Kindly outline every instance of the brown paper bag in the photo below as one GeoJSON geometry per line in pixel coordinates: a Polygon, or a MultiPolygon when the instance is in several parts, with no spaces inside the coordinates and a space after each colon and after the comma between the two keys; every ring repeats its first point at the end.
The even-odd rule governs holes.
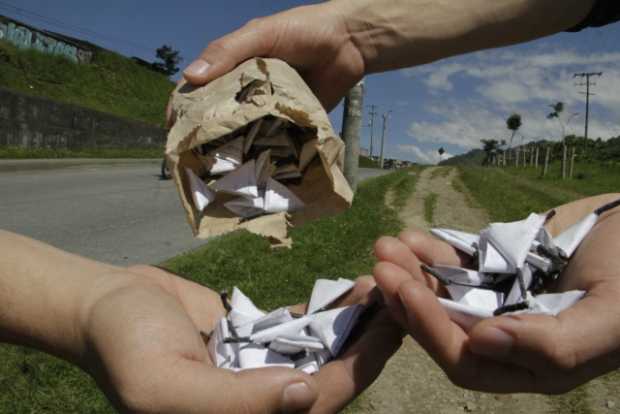
{"type": "Polygon", "coordinates": [[[353,193],[342,173],[344,144],[334,131],[323,107],[296,71],[284,62],[273,59],[254,59],[244,63],[231,72],[201,88],[181,84],[173,94],[173,107],[176,114],[176,123],[169,133],[166,154],[171,165],[174,179],[191,227],[197,237],[206,238],[241,229],[268,237],[276,244],[291,245],[287,235],[289,226],[302,224],[307,221],[341,212],[351,206],[353,193]],[[305,205],[302,209],[291,213],[267,214],[245,219],[232,213],[225,205],[234,198],[229,194],[217,193],[214,201],[200,212],[192,199],[187,169],[191,170],[212,188],[220,177],[209,173],[215,156],[243,150],[243,163],[266,156],[272,161],[259,175],[270,175],[283,184],[305,205]],[[243,136],[243,145],[238,141],[230,143],[243,136]],[[265,148],[270,148],[269,154],[262,154],[265,148]]]}

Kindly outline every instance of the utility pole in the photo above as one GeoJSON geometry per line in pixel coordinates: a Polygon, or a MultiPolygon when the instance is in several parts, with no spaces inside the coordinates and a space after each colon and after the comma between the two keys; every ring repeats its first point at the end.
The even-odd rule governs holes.
{"type": "Polygon", "coordinates": [[[364,93],[364,83],[361,81],[351,89],[345,97],[342,132],[345,143],[345,157],[344,174],[352,189],[356,191],[357,187],[360,149],[360,135],[362,120],[363,103],[364,93]]]}
{"type": "Polygon", "coordinates": [[[374,123],[375,117],[378,113],[376,111],[376,105],[370,105],[371,111],[369,112],[370,118],[369,122],[370,134],[369,156],[372,160],[373,154],[374,132],[374,123]]]}
{"type": "Polygon", "coordinates": [[[388,111],[388,112],[383,114],[382,116],[383,120],[383,126],[381,143],[380,158],[380,168],[383,169],[384,165],[384,155],[385,135],[387,127],[387,121],[392,111],[388,111]]]}
{"type": "Polygon", "coordinates": [[[578,73],[574,74],[574,78],[578,78],[585,79],[585,82],[578,83],[576,86],[586,86],[586,92],[579,92],[586,96],[586,106],[585,129],[585,135],[586,143],[589,136],[589,118],[590,96],[596,95],[590,92],[591,86],[596,86],[596,83],[592,82],[591,79],[593,77],[601,77],[603,74],[603,72],[586,72],[582,73],[578,73]]]}

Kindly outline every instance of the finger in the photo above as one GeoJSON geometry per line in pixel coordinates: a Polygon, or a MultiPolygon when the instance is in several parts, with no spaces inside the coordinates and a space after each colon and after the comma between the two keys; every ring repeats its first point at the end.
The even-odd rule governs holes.
{"type": "Polygon", "coordinates": [[[438,265],[468,267],[471,263],[471,258],[459,252],[447,243],[434,237],[426,232],[413,230],[407,230],[400,233],[399,238],[421,261],[430,266],[438,265]]]}
{"type": "Polygon", "coordinates": [[[363,276],[356,279],[353,289],[341,298],[336,301],[331,307],[334,308],[349,306],[359,304],[368,306],[378,302],[382,302],[382,297],[380,292],[376,287],[376,281],[370,276],[363,276]]]}
{"type": "Polygon", "coordinates": [[[421,263],[417,256],[413,253],[411,249],[400,240],[392,237],[381,237],[375,244],[375,255],[379,260],[392,263],[409,272],[410,276],[426,283],[426,285],[436,292],[440,289],[440,283],[434,278],[421,271],[421,263]]]}
{"type": "Polygon", "coordinates": [[[564,392],[595,377],[618,367],[620,358],[617,354],[617,349],[620,342],[620,314],[614,300],[610,301],[600,296],[608,294],[609,289],[602,287],[602,292],[593,291],[574,306],[555,317],[543,315],[518,315],[495,318],[484,321],[475,326],[470,333],[469,347],[473,353],[498,361],[514,364],[561,380],[550,382],[540,391],[549,392],[564,392]]]}
{"type": "Polygon", "coordinates": [[[466,333],[457,325],[451,321],[447,313],[440,304],[433,292],[417,281],[410,281],[401,285],[398,290],[406,315],[406,320],[409,332],[412,336],[436,362],[448,376],[452,382],[459,386],[481,391],[494,392],[531,392],[536,383],[528,370],[517,367],[513,367],[477,356],[468,351],[468,338],[466,333]]]}
{"type": "Polygon", "coordinates": [[[158,408],[157,412],[173,412],[209,414],[242,413],[252,414],[265,413],[292,413],[309,410],[318,397],[316,381],[308,375],[296,370],[281,368],[269,368],[249,370],[238,373],[208,367],[198,362],[184,359],[171,365],[167,372],[157,373],[159,381],[155,389],[149,390],[150,404],[158,408]]]}
{"type": "Polygon", "coordinates": [[[399,287],[404,283],[412,280],[411,274],[395,264],[388,262],[379,262],[374,266],[373,274],[379,288],[383,296],[384,301],[392,316],[396,321],[400,323],[403,328],[407,328],[406,317],[406,313],[401,302],[398,291],[399,287]]]}
{"type": "Polygon", "coordinates": [[[385,310],[375,315],[364,328],[362,335],[349,347],[341,357],[323,366],[315,376],[319,391],[319,398],[309,413],[338,412],[361,392],[371,385],[381,372],[389,358],[399,349],[402,342],[402,331],[391,319],[385,310]]]}
{"type": "Polygon", "coordinates": [[[203,85],[227,73],[243,62],[254,57],[267,57],[273,46],[275,36],[269,26],[257,20],[249,23],[236,31],[225,36],[209,44],[198,59],[188,66],[183,73],[186,80],[192,84],[198,86],[203,85]]]}

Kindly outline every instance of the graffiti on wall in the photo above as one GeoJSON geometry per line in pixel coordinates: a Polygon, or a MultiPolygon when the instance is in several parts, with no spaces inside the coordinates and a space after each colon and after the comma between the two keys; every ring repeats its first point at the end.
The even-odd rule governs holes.
{"type": "Polygon", "coordinates": [[[46,53],[63,56],[76,63],[89,63],[93,57],[91,51],[81,49],[76,46],[42,33],[20,25],[10,22],[4,22],[0,21],[0,40],[4,40],[9,42],[20,48],[29,49],[34,49],[46,53]]]}

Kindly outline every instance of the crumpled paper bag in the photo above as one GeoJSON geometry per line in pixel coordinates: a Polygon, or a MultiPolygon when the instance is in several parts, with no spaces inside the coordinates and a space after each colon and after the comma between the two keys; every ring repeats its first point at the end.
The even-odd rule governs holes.
{"type": "MultiPolygon", "coordinates": [[[[300,225],[310,220],[339,213],[352,206],[353,193],[342,172],[345,145],[334,131],[323,107],[297,72],[282,60],[257,58],[245,62],[229,73],[203,87],[196,88],[186,84],[178,86],[173,95],[173,108],[177,119],[168,136],[166,153],[183,207],[195,236],[207,238],[242,229],[267,237],[275,244],[291,246],[288,232],[289,226],[300,225]],[[210,163],[205,158],[205,151],[221,148],[240,136],[252,136],[252,141],[261,140],[256,134],[258,120],[287,125],[298,150],[295,166],[284,166],[285,172],[279,176],[296,178],[282,183],[304,204],[303,209],[290,213],[267,214],[252,218],[239,217],[224,206],[233,199],[228,195],[220,193],[202,212],[195,206],[192,197],[187,168],[212,188],[218,177],[210,174],[210,163]]],[[[250,152],[242,162],[259,156],[250,152]]],[[[245,152],[253,144],[245,139],[245,152]]]]}

